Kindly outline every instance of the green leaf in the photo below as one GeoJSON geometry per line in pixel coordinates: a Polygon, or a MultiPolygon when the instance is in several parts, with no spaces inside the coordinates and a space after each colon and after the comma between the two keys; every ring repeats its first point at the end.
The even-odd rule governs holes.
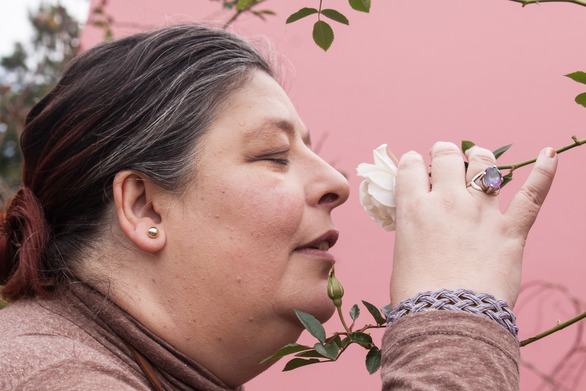
{"type": "Polygon", "coordinates": [[[391,303],[388,304],[381,308],[381,312],[382,312],[384,316],[388,318],[388,317],[390,313],[393,309],[393,307],[391,303]]]}
{"type": "Polygon", "coordinates": [[[376,347],[372,347],[369,351],[366,357],[366,367],[368,371],[371,375],[377,371],[380,367],[381,361],[381,350],[376,347]]]}
{"type": "Polygon", "coordinates": [[[342,345],[342,341],[340,336],[338,335],[337,335],[333,338],[330,337],[327,342],[328,343],[334,343],[339,347],[343,346],[342,345]]]}
{"type": "Polygon", "coordinates": [[[351,7],[355,10],[363,12],[369,13],[371,4],[371,0],[349,0],[349,3],[351,7]]]}
{"type": "Polygon", "coordinates": [[[372,339],[370,335],[362,332],[354,332],[349,335],[352,341],[356,342],[363,346],[372,344],[372,339]]]}
{"type": "Polygon", "coordinates": [[[272,360],[277,360],[287,355],[294,353],[311,349],[309,346],[302,345],[295,343],[291,344],[287,344],[272,355],[262,360],[259,364],[272,360]]]}
{"type": "Polygon", "coordinates": [[[342,340],[341,341],[339,345],[341,347],[343,347],[351,343],[351,339],[347,337],[346,337],[342,340]]]}
{"type": "Polygon", "coordinates": [[[575,97],[575,102],[585,107],[586,107],[586,93],[582,93],[575,97]]]}
{"type": "Polygon", "coordinates": [[[362,301],[363,305],[366,307],[369,312],[373,317],[377,324],[378,325],[382,325],[386,323],[386,319],[384,318],[378,308],[372,304],[363,300],[362,301]]]}
{"type": "Polygon", "coordinates": [[[333,31],[329,24],[323,21],[318,21],[314,24],[313,31],[313,38],[315,43],[321,48],[325,51],[327,51],[331,45],[334,39],[333,31]]]}
{"type": "Polygon", "coordinates": [[[513,177],[513,173],[511,170],[509,173],[503,176],[503,181],[500,187],[501,188],[502,188],[507,184],[512,181],[513,177]]]}
{"type": "Polygon", "coordinates": [[[295,354],[295,357],[312,358],[324,358],[324,356],[316,351],[315,349],[311,349],[311,350],[306,351],[295,354]]]}
{"type": "Polygon", "coordinates": [[[565,76],[570,78],[575,81],[584,84],[586,84],[586,73],[581,71],[577,71],[566,75],[565,76]]]}
{"type": "Polygon", "coordinates": [[[324,345],[317,342],[314,346],[315,351],[327,358],[329,358],[335,360],[337,357],[339,350],[338,346],[334,343],[324,345]]]}
{"type": "Polygon", "coordinates": [[[475,144],[475,143],[471,141],[465,140],[464,139],[461,143],[461,146],[462,152],[466,152],[466,151],[476,145],[475,144]]]}
{"type": "Polygon", "coordinates": [[[359,317],[360,313],[360,308],[356,304],[352,306],[349,314],[352,319],[352,320],[356,320],[359,317]]]}
{"type": "Polygon", "coordinates": [[[349,25],[349,21],[344,15],[337,11],[333,9],[325,9],[321,11],[321,14],[333,20],[343,24],[349,25]]]}
{"type": "Polygon", "coordinates": [[[294,13],[287,18],[286,23],[287,24],[294,22],[310,15],[318,13],[318,10],[314,8],[309,8],[305,7],[294,13]]]}
{"type": "Polygon", "coordinates": [[[248,8],[256,3],[257,0],[238,0],[236,7],[237,11],[242,11],[248,8]]]}
{"type": "Polygon", "coordinates": [[[493,150],[493,154],[495,157],[497,159],[505,153],[512,145],[513,144],[508,144],[508,145],[501,147],[494,151],[493,150]]]}
{"type": "Polygon", "coordinates": [[[322,362],[322,361],[316,358],[305,359],[299,358],[295,358],[287,362],[287,363],[284,368],[283,371],[287,371],[295,369],[304,366],[322,362]]]}
{"type": "Polygon", "coordinates": [[[298,310],[294,310],[298,318],[311,335],[318,339],[321,343],[325,343],[326,335],[325,331],[322,325],[316,318],[309,314],[298,310]]]}

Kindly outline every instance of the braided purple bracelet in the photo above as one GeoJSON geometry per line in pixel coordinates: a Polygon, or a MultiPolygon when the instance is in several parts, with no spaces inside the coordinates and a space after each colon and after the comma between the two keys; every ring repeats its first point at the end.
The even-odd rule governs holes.
{"type": "Polygon", "coordinates": [[[398,306],[390,311],[387,316],[387,327],[388,327],[403,316],[408,314],[432,310],[446,310],[466,312],[481,315],[495,321],[509,331],[516,338],[518,338],[518,328],[515,323],[516,319],[514,314],[506,302],[502,300],[498,300],[493,296],[487,293],[481,293],[477,294],[470,290],[464,289],[459,289],[454,291],[446,289],[433,292],[429,291],[421,292],[410,298],[400,302],[398,306]]]}

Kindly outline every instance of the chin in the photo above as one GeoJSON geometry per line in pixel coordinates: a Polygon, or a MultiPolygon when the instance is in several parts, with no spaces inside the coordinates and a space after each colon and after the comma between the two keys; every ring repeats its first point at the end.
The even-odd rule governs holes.
{"type": "MultiPolygon", "coordinates": [[[[335,311],[335,307],[333,303],[329,298],[325,292],[314,296],[298,306],[293,309],[298,310],[311,314],[321,322],[323,323],[331,318],[335,311]]],[[[295,320],[298,321],[296,317],[295,316],[295,320]]]]}
{"type": "Polygon", "coordinates": [[[335,312],[335,307],[331,300],[327,297],[327,303],[325,303],[317,308],[315,310],[312,314],[314,316],[321,322],[323,323],[330,319],[335,312]]]}

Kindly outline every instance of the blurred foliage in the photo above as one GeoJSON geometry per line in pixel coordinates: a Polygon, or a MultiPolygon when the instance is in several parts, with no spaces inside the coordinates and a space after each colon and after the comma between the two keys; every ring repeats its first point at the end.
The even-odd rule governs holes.
{"type": "Polygon", "coordinates": [[[104,40],[112,40],[114,36],[112,28],[114,24],[114,18],[106,10],[108,4],[108,0],[100,0],[91,11],[87,23],[104,31],[104,40]]]}
{"type": "Polygon", "coordinates": [[[34,32],[29,43],[17,42],[11,54],[0,58],[0,201],[4,201],[19,186],[21,155],[18,141],[24,127],[26,115],[33,105],[55,85],[65,66],[78,52],[80,24],[60,5],[41,4],[36,11],[29,11],[29,19],[34,32]]]}

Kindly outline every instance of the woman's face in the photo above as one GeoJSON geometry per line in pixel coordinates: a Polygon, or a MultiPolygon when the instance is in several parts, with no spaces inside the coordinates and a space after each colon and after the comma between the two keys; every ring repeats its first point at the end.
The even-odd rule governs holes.
{"type": "Polygon", "coordinates": [[[333,257],[328,250],[337,241],[337,232],[331,218],[331,211],[347,199],[349,191],[347,180],[310,149],[308,132],[288,97],[275,80],[262,71],[256,71],[251,81],[231,96],[227,106],[199,143],[195,180],[178,201],[169,208],[170,224],[165,224],[167,243],[165,251],[172,256],[176,266],[176,290],[187,289],[183,296],[195,301],[208,300],[232,314],[246,314],[248,320],[295,319],[294,308],[311,313],[324,320],[331,316],[333,307],[326,293],[328,273],[333,263],[333,257]],[[206,298],[192,296],[194,291],[205,292],[206,298]]]}

